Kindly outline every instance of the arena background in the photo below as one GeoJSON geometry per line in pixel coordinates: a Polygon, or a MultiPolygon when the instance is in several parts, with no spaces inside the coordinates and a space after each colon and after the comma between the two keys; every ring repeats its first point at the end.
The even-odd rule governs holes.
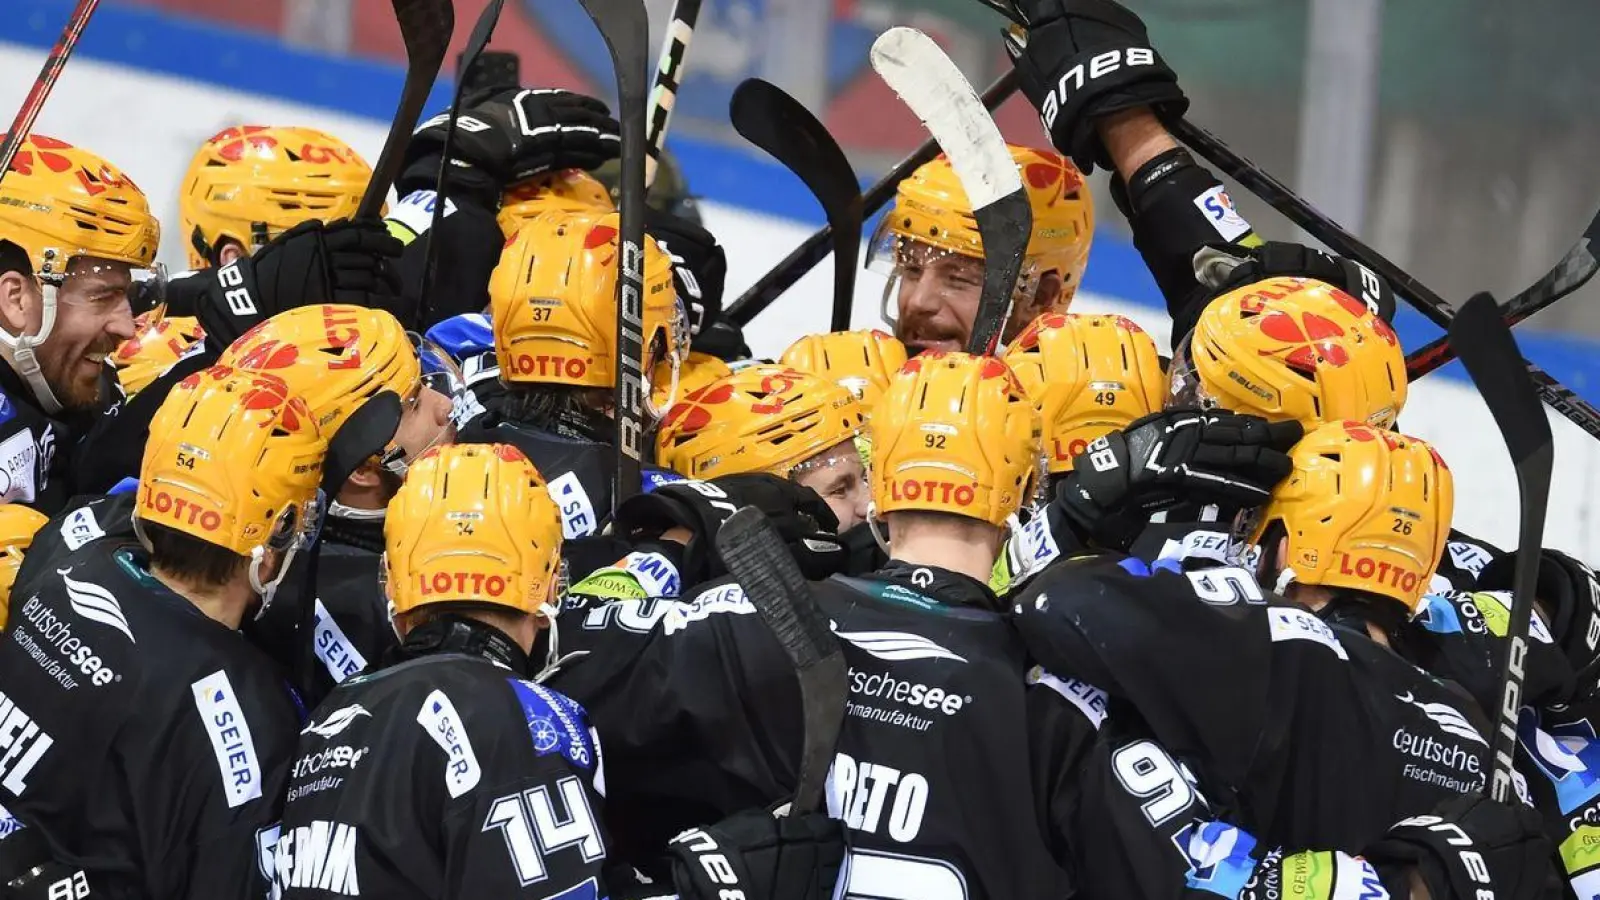
{"type": "MultiPolygon", "coordinates": [[[[1541,33],[1482,50],[1501,23],[1491,4],[1456,0],[1442,30],[1415,27],[1417,0],[1337,0],[1331,21],[1326,0],[1207,0],[1191,4],[1134,0],[1196,101],[1191,115],[1308,195],[1448,297],[1482,287],[1509,294],[1551,266],[1600,203],[1600,168],[1589,165],[1600,146],[1600,58],[1535,55],[1528,47],[1550,37],[1600,28],[1600,10],[1541,0],[1541,33]],[[1493,89],[1459,83],[1451,74],[1489,75],[1493,89]],[[1314,123],[1340,112],[1335,143],[1314,123]],[[1407,43],[1430,47],[1419,59],[1407,43]]],[[[215,132],[236,124],[304,124],[332,131],[375,160],[401,85],[403,52],[386,0],[106,0],[97,12],[36,130],[96,149],[125,169],[148,192],[163,223],[175,223],[177,183],[195,146],[215,132]]],[[[819,112],[867,181],[924,137],[919,125],[866,66],[866,49],[883,26],[907,22],[934,34],[980,87],[1001,70],[992,17],[969,0],[874,3],[862,0],[707,0],[670,143],[728,256],[730,300],[821,223],[820,211],[797,179],[734,137],[725,122],[726,99],[738,81],[757,74],[779,83],[819,112]]],[[[1413,387],[1402,428],[1437,443],[1457,476],[1457,527],[1505,546],[1516,540],[1515,484],[1500,439],[1465,375],[1455,364],[1413,387]]],[[[610,94],[603,48],[574,0],[510,0],[492,46],[521,53],[524,82],[610,94]]],[[[1117,311],[1138,320],[1165,346],[1169,332],[1159,297],[1095,176],[1100,226],[1076,311],[1117,311]]],[[[1558,445],[1546,544],[1600,558],[1600,445],[1552,414],[1558,445]]],[[[1600,347],[1593,339],[1595,284],[1518,331],[1526,354],[1591,401],[1600,401],[1600,347]]],[[[67,0],[7,0],[0,42],[0,112],[18,106],[73,5],[67,0]]],[[[770,357],[802,332],[826,328],[830,276],[825,263],[749,328],[751,347],[770,357]]],[[[1026,103],[1013,99],[997,117],[1010,140],[1043,144],[1044,136],[1026,103]]],[[[869,273],[859,278],[855,325],[877,326],[883,279],[869,273]]],[[[1236,187],[1232,194],[1260,229],[1275,237],[1296,238],[1293,228],[1236,187]]],[[[1409,310],[1398,324],[1406,347],[1416,347],[1439,332],[1409,310]]],[[[457,0],[458,48],[483,1],[457,0]]],[[[171,268],[182,268],[182,248],[168,237],[161,256],[171,268]]],[[[671,3],[649,2],[657,30],[671,3]]],[[[441,84],[429,111],[449,102],[441,84]]]]}

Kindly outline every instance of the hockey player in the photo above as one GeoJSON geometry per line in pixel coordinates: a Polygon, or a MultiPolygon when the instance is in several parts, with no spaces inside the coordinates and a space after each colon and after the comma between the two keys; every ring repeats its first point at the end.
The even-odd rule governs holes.
{"type": "MultiPolygon", "coordinates": [[[[490,285],[495,348],[507,394],[500,408],[479,416],[462,432],[462,442],[510,443],[523,451],[548,478],[551,491],[563,513],[563,535],[570,540],[594,533],[611,510],[611,463],[615,426],[611,416],[616,351],[617,217],[550,213],[523,227],[506,246],[490,285]]],[[[643,371],[650,374],[663,362],[674,380],[687,351],[688,329],[673,287],[670,261],[654,241],[646,241],[643,264],[642,332],[647,359],[643,371]]]]}
{"type": "Polygon", "coordinates": [[[34,855],[12,852],[4,883],[22,875],[40,888],[70,881],[74,897],[257,897],[258,830],[277,820],[300,714],[274,663],[238,635],[240,624],[269,603],[315,516],[314,498],[327,445],[306,405],[272,377],[213,369],[191,376],[173,390],[154,421],[141,476],[136,520],[143,547],[93,542],[36,578],[19,579],[0,660],[7,751],[1,758],[0,801],[25,827],[6,841],[30,840],[34,855]]]}
{"type": "MultiPolygon", "coordinates": [[[[1410,663],[1402,623],[1420,604],[1445,540],[1454,494],[1449,472],[1427,444],[1361,423],[1328,423],[1295,445],[1291,473],[1256,519],[1249,539],[1262,548],[1259,572],[1235,566],[1185,573],[1169,563],[1152,566],[1116,553],[1059,562],[1035,578],[1016,599],[1017,626],[1034,657],[1051,671],[1080,678],[1131,704],[1157,740],[1185,763],[1223,809],[1243,811],[1241,823],[1266,845],[1359,850],[1404,817],[1428,814],[1445,799],[1482,790],[1490,765],[1482,713],[1458,689],[1424,674],[1410,663]],[[1262,590],[1261,583],[1278,586],[1285,601],[1262,590]]],[[[1269,464],[1235,468],[1239,448],[1209,447],[1215,427],[1195,413],[1168,411],[1091,444],[1068,477],[1071,517],[1086,545],[1114,545],[1118,517],[1159,493],[1199,486],[1249,493],[1269,464]]]]}
{"type": "MultiPolygon", "coordinates": [[[[814,598],[834,624],[850,669],[850,693],[827,792],[829,810],[853,831],[847,895],[906,898],[1059,897],[1067,893],[1050,824],[1063,816],[1066,765],[1092,736],[1092,727],[1064,689],[1025,681],[1026,660],[997,613],[998,601],[985,585],[1008,519],[1027,495],[1038,463],[1037,415],[1008,368],[999,360],[933,353],[911,359],[879,404],[870,426],[878,456],[871,473],[874,500],[889,529],[890,562],[868,576],[814,583],[814,598]]],[[[688,603],[611,603],[566,612],[596,636],[591,653],[560,671],[551,684],[584,704],[607,747],[609,820],[624,846],[653,847],[686,822],[785,798],[794,788],[800,748],[800,710],[794,675],[738,583],[711,582],[688,603]]]]}
{"type": "Polygon", "coordinates": [[[353,217],[372,174],[371,167],[352,147],[333,136],[309,127],[242,125],[225,129],[206,140],[193,157],[181,183],[179,200],[180,232],[192,270],[220,267],[254,254],[279,234],[310,220],[331,221],[353,217]]]}
{"type": "MultiPolygon", "coordinates": [[[[882,219],[870,243],[867,266],[888,276],[883,299],[883,315],[912,354],[929,349],[960,350],[970,336],[983,280],[983,249],[967,197],[948,159],[941,156],[918,168],[898,186],[895,204],[882,219]]],[[[1066,309],[1082,278],[1093,234],[1093,206],[1090,192],[1073,162],[1050,151],[1014,146],[1010,150],[1021,172],[1032,210],[1032,229],[1012,311],[1002,331],[1001,342],[1008,342],[1030,321],[1045,311],[1066,309]]]]}
{"type": "MultiPolygon", "coordinates": [[[[312,718],[290,771],[287,804],[272,863],[276,887],[287,898],[341,894],[436,900],[485,897],[626,896],[626,873],[602,824],[605,773],[601,744],[579,704],[541,685],[530,657],[538,634],[555,617],[562,519],[535,467],[509,445],[457,445],[429,453],[412,468],[390,506],[385,525],[386,586],[402,642],[397,657],[378,670],[343,683],[312,718]]],[[[840,835],[815,817],[781,821],[757,812],[675,845],[674,885],[686,898],[828,898],[844,851],[840,835]],[[723,854],[711,868],[705,844],[723,854]]]]}
{"type": "Polygon", "coordinates": [[[144,194],[124,173],[94,153],[36,133],[24,139],[0,189],[0,501],[25,503],[50,515],[81,488],[73,471],[81,440],[102,411],[121,403],[107,358],[134,333],[133,303],[146,304],[159,297],[164,272],[154,262],[160,229],[144,194]]]}
{"type": "Polygon", "coordinates": [[[140,315],[135,321],[135,334],[118,347],[112,359],[119,383],[126,398],[131,400],[155,379],[168,370],[204,339],[204,332],[194,317],[162,317],[152,311],[140,315]]]}
{"type": "Polygon", "coordinates": [[[806,335],[786,348],[779,360],[779,364],[830,379],[851,391],[862,403],[864,413],[868,414],[907,359],[906,349],[897,339],[883,331],[874,329],[806,335]]]}
{"type": "Polygon", "coordinates": [[[8,618],[11,589],[17,578],[25,554],[33,539],[34,535],[47,520],[43,515],[28,507],[18,504],[0,504],[0,632],[4,631],[8,618]]]}
{"type": "Polygon", "coordinates": [[[743,368],[691,394],[671,408],[656,435],[656,462],[692,479],[709,480],[728,475],[762,472],[785,477],[816,492],[833,512],[839,532],[865,523],[868,501],[866,474],[855,442],[867,424],[861,403],[846,389],[821,378],[781,366],[762,365],[743,368]]]}

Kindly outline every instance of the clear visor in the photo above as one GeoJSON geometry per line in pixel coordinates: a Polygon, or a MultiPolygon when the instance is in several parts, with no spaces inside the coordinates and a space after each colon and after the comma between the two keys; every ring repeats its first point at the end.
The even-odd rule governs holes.
{"type": "Polygon", "coordinates": [[[1164,409],[1212,409],[1218,406],[1217,398],[1207,391],[1194,365],[1191,350],[1192,333],[1182,340],[1173,355],[1168,372],[1168,388],[1164,409]]]}
{"type": "MultiPolygon", "coordinates": [[[[917,302],[920,307],[950,307],[975,306],[982,293],[985,271],[985,260],[927,244],[892,231],[886,217],[879,224],[869,245],[866,268],[887,278],[879,312],[889,325],[898,325],[900,300],[905,291],[922,292],[917,302]]],[[[1012,305],[1026,300],[1034,294],[1039,274],[1038,263],[1025,259],[1013,292],[1012,305]]]]}
{"type": "MultiPolygon", "coordinates": [[[[465,377],[456,362],[444,349],[427,337],[408,331],[407,335],[418,358],[420,366],[420,387],[430,389],[452,400],[453,416],[461,410],[467,390],[465,377]]],[[[416,395],[414,391],[411,400],[415,403],[416,395]]]]}
{"type": "MultiPolygon", "coordinates": [[[[57,288],[56,302],[62,304],[110,309],[126,302],[132,315],[137,316],[164,309],[168,279],[167,269],[160,263],[152,263],[148,268],[136,268],[120,262],[106,261],[78,265],[66,273],[42,274],[37,276],[40,283],[57,288]]],[[[153,317],[156,322],[162,318],[159,314],[153,317]]]]}
{"type": "Polygon", "coordinates": [[[678,400],[679,384],[683,367],[689,356],[692,335],[685,306],[681,298],[677,298],[665,332],[657,332],[648,350],[643,371],[648,374],[649,382],[646,386],[643,401],[646,412],[653,424],[659,422],[678,400]]]}

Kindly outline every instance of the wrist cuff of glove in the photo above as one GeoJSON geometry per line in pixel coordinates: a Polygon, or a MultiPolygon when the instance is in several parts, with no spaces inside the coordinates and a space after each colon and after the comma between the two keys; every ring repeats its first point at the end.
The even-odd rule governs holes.
{"type": "Polygon", "coordinates": [[[1175,342],[1198,320],[1198,309],[1184,321],[1179,321],[1187,307],[1194,307],[1196,280],[1193,265],[1194,253],[1208,243],[1226,242],[1247,243],[1256,240],[1251,225],[1238,214],[1221,183],[1211,172],[1195,163],[1186,150],[1179,148],[1162,153],[1141,167],[1127,186],[1128,215],[1136,247],[1162,292],[1175,323],[1173,333],[1175,342]]]}
{"type": "MultiPolygon", "coordinates": [[[[445,175],[445,195],[456,203],[469,202],[490,210],[498,210],[504,186],[496,179],[476,167],[458,161],[447,168],[445,175]]],[[[417,191],[436,189],[442,152],[433,152],[408,164],[395,185],[397,194],[402,197],[417,191]]]]}
{"type": "Polygon", "coordinates": [[[196,316],[205,334],[205,345],[219,354],[241,335],[266,317],[261,311],[262,304],[252,258],[241,257],[230,264],[208,271],[203,275],[207,280],[204,300],[197,304],[196,316]]]}
{"type": "Polygon", "coordinates": [[[1058,544],[1069,542],[1085,549],[1098,550],[1107,549],[1125,552],[1149,524],[1149,516],[1138,510],[1104,510],[1084,491],[1075,473],[1069,473],[1059,482],[1053,505],[1060,511],[1060,524],[1066,533],[1057,535],[1058,544]]]}

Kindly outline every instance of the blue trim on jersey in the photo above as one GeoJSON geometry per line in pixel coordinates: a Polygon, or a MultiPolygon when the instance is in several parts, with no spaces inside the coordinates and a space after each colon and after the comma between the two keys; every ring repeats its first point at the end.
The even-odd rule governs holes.
{"type": "Polygon", "coordinates": [[[460,362],[471,356],[495,350],[491,320],[486,315],[479,313],[469,313],[451,317],[441,321],[427,331],[425,336],[460,362]]]}
{"type": "Polygon", "coordinates": [[[643,493],[650,493],[666,485],[688,480],[683,476],[669,470],[647,468],[642,472],[643,486],[643,493]]]}
{"type": "Polygon", "coordinates": [[[1220,821],[1189,823],[1172,838],[1190,865],[1185,879],[1189,888],[1213,893],[1232,900],[1240,895],[1254,870],[1257,861],[1251,856],[1257,842],[1253,836],[1233,825],[1220,821]]]}
{"type": "MultiPolygon", "coordinates": [[[[403,66],[361,58],[343,58],[293,47],[276,38],[149,9],[107,4],[98,8],[76,51],[80,56],[387,122],[391,119],[403,79],[403,66]]],[[[700,198],[819,226],[824,222],[819,205],[799,179],[755,151],[676,135],[669,139],[672,151],[700,198]]],[[[1084,290],[1163,310],[1165,302],[1131,241],[1121,235],[1099,230],[1084,281],[1084,290]]],[[[1526,356],[1588,400],[1600,403],[1600,341],[1518,328],[1518,340],[1526,356]]],[[[49,50],[74,6],[74,0],[9,0],[5,41],[49,50]]],[[[1443,333],[1403,303],[1395,325],[1404,347],[1418,347],[1443,333]]],[[[448,78],[434,85],[427,111],[440,111],[450,103],[448,78]]],[[[1439,369],[1439,376],[1465,382],[1468,376],[1457,362],[1439,369]]]]}
{"type": "Polygon", "coordinates": [[[536,753],[541,756],[559,753],[581,769],[593,771],[596,760],[596,750],[589,731],[586,713],[574,700],[534,682],[517,679],[507,679],[523,710],[531,742],[536,753]]]}
{"type": "Polygon", "coordinates": [[[136,492],[139,484],[138,479],[132,476],[126,476],[120,480],[107,491],[107,495],[112,495],[136,492]]]}
{"type": "Polygon", "coordinates": [[[17,410],[16,404],[2,391],[0,391],[0,424],[3,424],[15,418],[17,410]]]}

